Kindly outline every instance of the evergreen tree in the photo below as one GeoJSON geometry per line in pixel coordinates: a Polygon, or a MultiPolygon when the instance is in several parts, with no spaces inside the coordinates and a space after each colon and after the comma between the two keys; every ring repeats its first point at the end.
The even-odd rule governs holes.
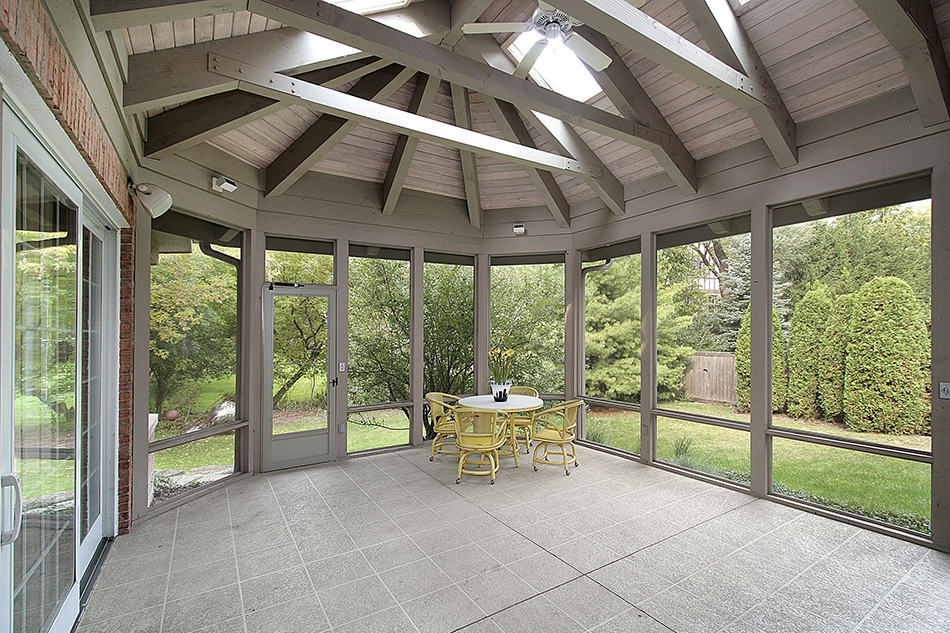
{"type": "Polygon", "coordinates": [[[846,356],[854,298],[854,294],[844,294],[835,298],[824,336],[819,349],[819,393],[822,410],[829,419],[839,420],[843,414],[843,405],[846,356]]]}
{"type": "Polygon", "coordinates": [[[821,409],[819,404],[818,385],[819,351],[831,305],[831,300],[827,287],[821,284],[817,284],[805,294],[796,306],[792,315],[788,346],[789,383],[787,401],[788,412],[795,417],[815,419],[821,419],[821,409]]]}

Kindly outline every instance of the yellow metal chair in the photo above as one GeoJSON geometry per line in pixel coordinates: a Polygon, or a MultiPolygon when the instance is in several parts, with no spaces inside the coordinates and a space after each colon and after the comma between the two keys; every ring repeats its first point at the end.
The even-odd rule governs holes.
{"type": "MultiPolygon", "coordinates": [[[[528,412],[530,413],[511,416],[510,421],[516,449],[523,441],[525,449],[525,454],[529,454],[535,427],[535,412],[528,412]]],[[[539,395],[538,391],[532,387],[522,386],[512,386],[509,393],[512,395],[518,395],[538,397],[539,395]]]]}
{"type": "Polygon", "coordinates": [[[538,464],[563,465],[566,475],[570,474],[568,467],[568,456],[574,463],[574,467],[578,466],[576,455],[576,448],[573,444],[579,411],[583,404],[582,400],[572,400],[538,413],[534,416],[536,421],[545,425],[543,429],[535,432],[533,437],[538,443],[534,450],[533,463],[534,470],[538,471],[538,464]],[[550,456],[561,456],[559,461],[551,461],[550,456]],[[539,457],[539,451],[543,448],[545,452],[539,457]]]}
{"type": "Polygon", "coordinates": [[[491,477],[491,484],[495,483],[495,475],[498,470],[499,458],[498,449],[508,441],[508,424],[505,418],[500,419],[496,411],[476,409],[458,408],[454,414],[455,432],[460,453],[456,484],[460,483],[462,474],[466,474],[491,477]],[[489,466],[487,470],[480,468],[465,468],[467,467],[489,466]],[[478,460],[471,459],[473,455],[479,455],[478,460]]]}
{"type": "Polygon", "coordinates": [[[436,392],[426,393],[425,398],[428,402],[433,423],[433,429],[436,435],[432,442],[430,461],[433,461],[436,454],[458,454],[459,451],[455,441],[456,434],[455,429],[454,413],[456,409],[456,404],[459,398],[451,394],[436,392]]]}

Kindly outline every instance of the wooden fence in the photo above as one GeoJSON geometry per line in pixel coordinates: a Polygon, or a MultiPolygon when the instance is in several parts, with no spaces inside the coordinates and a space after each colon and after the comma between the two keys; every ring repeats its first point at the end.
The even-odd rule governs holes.
{"type": "Polygon", "coordinates": [[[684,380],[687,398],[692,401],[729,404],[736,405],[736,387],[735,354],[730,352],[719,352],[697,351],[690,358],[684,380]]]}

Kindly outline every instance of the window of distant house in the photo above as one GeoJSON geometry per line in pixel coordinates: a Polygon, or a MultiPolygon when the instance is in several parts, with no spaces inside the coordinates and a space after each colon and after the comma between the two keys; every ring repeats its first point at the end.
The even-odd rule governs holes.
{"type": "MultiPolygon", "coordinates": [[[[581,101],[586,101],[601,92],[600,87],[594,79],[585,65],[558,38],[549,42],[528,74],[539,84],[573,99],[581,101]]],[[[534,29],[518,36],[508,49],[516,61],[520,62],[530,49],[542,36],[534,29]]]]}

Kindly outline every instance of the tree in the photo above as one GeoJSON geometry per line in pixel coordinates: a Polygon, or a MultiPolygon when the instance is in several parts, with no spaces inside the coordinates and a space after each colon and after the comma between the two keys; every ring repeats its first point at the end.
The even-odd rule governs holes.
{"type": "Polygon", "coordinates": [[[795,307],[791,320],[788,347],[789,383],[787,401],[788,412],[795,417],[815,419],[820,419],[821,415],[818,392],[819,349],[831,306],[831,300],[827,287],[821,284],[817,284],[805,294],[795,307]]]}
{"type": "Polygon", "coordinates": [[[423,314],[424,334],[424,365],[423,378],[425,391],[458,394],[474,392],[474,267],[466,265],[426,263],[424,269],[424,310],[423,314]]]}
{"type": "Polygon", "coordinates": [[[843,411],[846,358],[854,299],[854,294],[844,294],[835,298],[825,332],[819,347],[819,395],[821,407],[826,417],[840,421],[843,411]]]}
{"type": "MultiPolygon", "coordinates": [[[[750,411],[751,397],[751,311],[747,310],[738,334],[736,345],[737,407],[739,411],[746,412],[750,411]]],[[[781,320],[777,311],[773,308],[772,339],[772,409],[774,413],[784,410],[786,402],[788,379],[786,357],[786,344],[784,334],[781,327],[781,320]]]]}
{"type": "Polygon", "coordinates": [[[845,422],[851,430],[900,434],[925,432],[929,430],[930,405],[927,390],[929,383],[929,339],[923,310],[909,283],[894,277],[883,277],[866,282],[855,297],[848,340],[843,405],[845,422]]]}
{"type": "Polygon", "coordinates": [[[639,254],[615,258],[609,269],[587,273],[585,277],[585,316],[586,386],[588,395],[628,402],[640,402],[641,322],[640,300],[641,270],[639,254]]]}

